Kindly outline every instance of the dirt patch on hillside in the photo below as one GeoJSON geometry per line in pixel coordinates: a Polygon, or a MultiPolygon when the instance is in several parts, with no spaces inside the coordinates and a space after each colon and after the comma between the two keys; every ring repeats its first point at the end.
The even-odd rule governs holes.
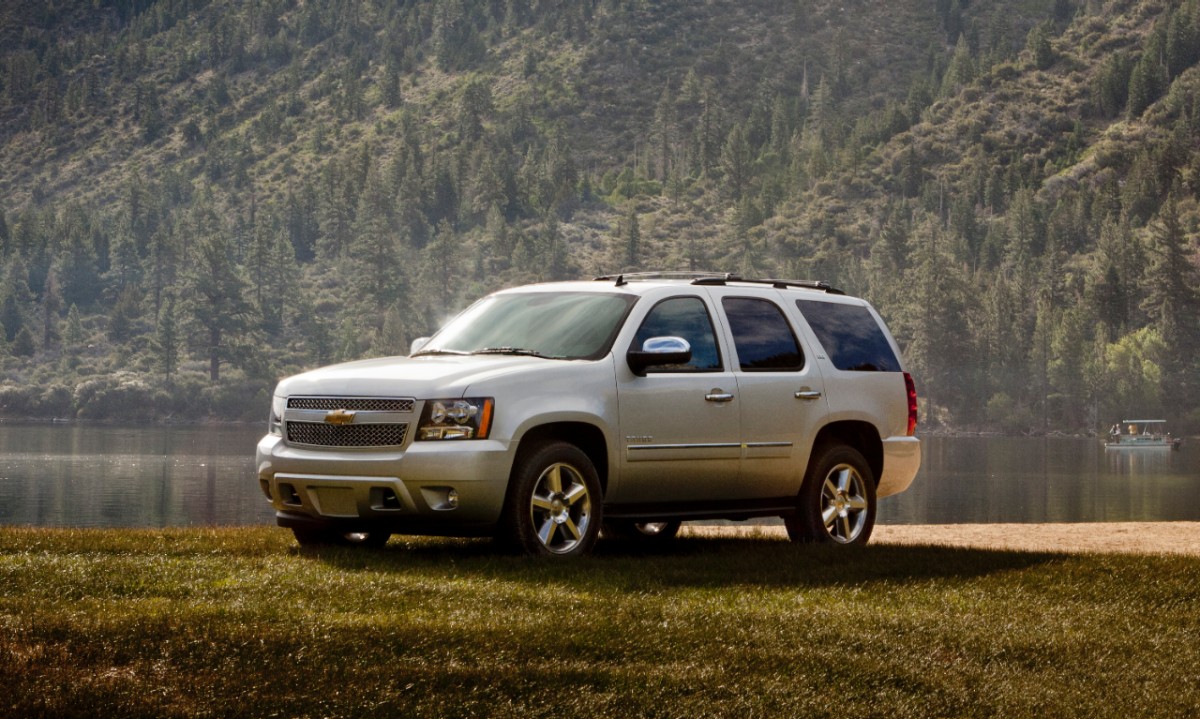
{"type": "MultiPolygon", "coordinates": [[[[1120,522],[1112,523],[1038,524],[877,525],[871,540],[873,544],[952,546],[986,549],[1029,551],[1200,555],[1200,522],[1120,522]]],[[[785,530],[780,526],[757,526],[735,527],[691,526],[685,531],[699,533],[719,533],[782,536],[785,530]]]]}

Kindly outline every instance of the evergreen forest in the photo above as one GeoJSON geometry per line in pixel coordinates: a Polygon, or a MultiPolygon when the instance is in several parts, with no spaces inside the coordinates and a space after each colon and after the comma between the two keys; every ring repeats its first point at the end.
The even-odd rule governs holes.
{"type": "Polygon", "coordinates": [[[264,420],[277,378],[334,361],[398,354],[486,291],[517,284],[633,270],[713,270],[753,276],[822,280],[873,301],[894,332],[917,382],[924,431],[1099,432],[1124,416],[1163,416],[1181,432],[1200,431],[1200,0],[188,0],[5,0],[0,9],[0,417],[155,421],[264,420]]]}

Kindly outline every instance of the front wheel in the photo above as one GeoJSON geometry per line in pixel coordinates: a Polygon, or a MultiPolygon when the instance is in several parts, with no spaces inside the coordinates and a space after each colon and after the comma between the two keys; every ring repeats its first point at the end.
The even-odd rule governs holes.
{"type": "Polygon", "coordinates": [[[876,514],[875,478],[869,464],[858,450],[846,445],[827,445],[815,451],[799,495],[796,515],[784,519],[788,534],[793,541],[826,542],[846,545],[867,543],[873,530],[876,514]]]}
{"type": "Polygon", "coordinates": [[[513,472],[499,538],[529,555],[566,557],[583,555],[591,550],[599,534],[602,518],[602,501],[598,476],[591,461],[585,453],[571,444],[556,441],[539,444],[522,453],[513,472]]]}

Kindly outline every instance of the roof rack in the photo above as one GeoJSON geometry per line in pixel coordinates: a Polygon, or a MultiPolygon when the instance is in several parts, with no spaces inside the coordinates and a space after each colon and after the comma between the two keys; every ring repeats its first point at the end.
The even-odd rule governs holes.
{"type": "Polygon", "coordinates": [[[722,278],[730,275],[726,273],[697,271],[643,271],[641,272],[627,272],[610,275],[604,275],[593,277],[594,281],[615,281],[618,286],[624,285],[631,280],[661,280],[665,279],[686,280],[695,280],[699,278],[722,278]]]}
{"type": "Polygon", "coordinates": [[[730,273],[707,272],[671,271],[664,272],[652,271],[596,276],[593,281],[612,281],[618,286],[622,286],[633,280],[673,279],[690,280],[693,285],[718,286],[733,282],[769,285],[777,289],[796,288],[814,289],[829,294],[844,295],[843,291],[822,281],[761,278],[746,278],[730,273]]]}

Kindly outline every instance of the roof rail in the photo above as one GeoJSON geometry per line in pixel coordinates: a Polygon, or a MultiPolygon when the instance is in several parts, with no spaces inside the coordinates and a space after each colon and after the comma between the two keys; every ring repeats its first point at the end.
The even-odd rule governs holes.
{"type": "Polygon", "coordinates": [[[728,275],[721,278],[698,278],[693,280],[693,284],[704,285],[723,285],[729,282],[737,282],[770,285],[776,289],[797,288],[813,289],[829,294],[844,295],[843,291],[822,281],[810,280],[797,280],[762,278],[744,278],[732,275],[728,275]]]}
{"type": "Polygon", "coordinates": [[[609,275],[594,276],[593,281],[615,281],[617,286],[621,286],[632,280],[662,280],[666,279],[685,280],[693,280],[706,277],[721,278],[731,276],[727,273],[695,271],[644,271],[640,272],[627,272],[609,275]]]}
{"type": "Polygon", "coordinates": [[[796,288],[814,289],[829,294],[844,295],[843,291],[822,281],[761,278],[744,278],[732,273],[677,271],[652,271],[596,276],[593,281],[612,281],[618,286],[622,286],[633,280],[673,279],[690,280],[692,284],[706,286],[724,285],[731,282],[736,282],[769,285],[777,289],[796,288]]]}

